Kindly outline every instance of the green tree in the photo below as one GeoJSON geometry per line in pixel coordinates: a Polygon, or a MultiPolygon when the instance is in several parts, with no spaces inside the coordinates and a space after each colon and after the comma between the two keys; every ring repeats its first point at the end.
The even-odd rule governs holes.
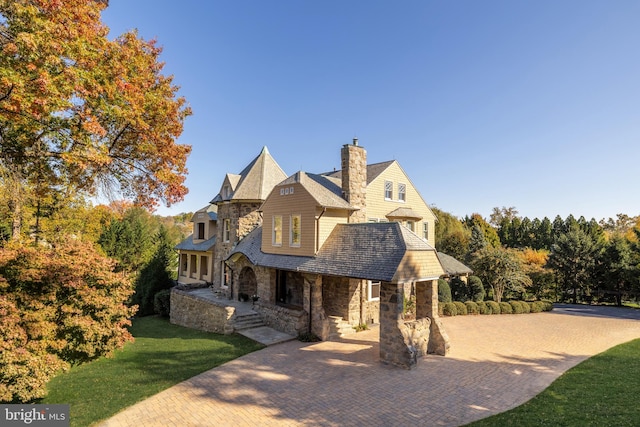
{"type": "Polygon", "coordinates": [[[481,279],[477,276],[473,275],[468,278],[468,283],[470,298],[472,300],[475,302],[479,302],[484,301],[485,295],[486,295],[484,287],[481,279]]]}
{"type": "Polygon", "coordinates": [[[584,295],[590,298],[594,279],[594,270],[597,256],[600,249],[596,241],[579,227],[569,226],[569,231],[560,235],[552,247],[552,250],[548,260],[548,265],[556,271],[559,276],[565,292],[571,292],[573,296],[573,302],[577,304],[578,296],[578,292],[582,291],[584,295]]]}
{"type": "Polygon", "coordinates": [[[448,281],[444,279],[438,279],[438,301],[441,303],[452,302],[452,296],[450,286],[448,281]]]}
{"type": "Polygon", "coordinates": [[[468,251],[470,232],[458,218],[451,214],[434,207],[432,209],[437,219],[435,227],[435,240],[438,251],[443,252],[458,259],[463,259],[468,251]]]}
{"type": "Polygon", "coordinates": [[[638,282],[637,275],[638,271],[634,261],[631,243],[624,237],[620,235],[615,235],[607,244],[602,254],[602,266],[606,281],[615,293],[616,297],[616,302],[618,306],[622,305],[623,294],[630,292],[633,288],[633,285],[638,282]]]}
{"type": "Polygon", "coordinates": [[[171,288],[174,284],[171,276],[177,264],[177,259],[173,249],[174,244],[169,237],[168,230],[163,226],[161,226],[156,236],[156,249],[151,260],[142,269],[136,281],[135,293],[133,299],[133,303],[138,305],[138,315],[149,315],[154,313],[154,300],[155,296],[159,291],[171,288]]]}
{"type": "Polygon", "coordinates": [[[527,286],[531,284],[530,278],[524,273],[521,261],[514,250],[500,247],[486,247],[474,255],[472,263],[474,272],[481,279],[482,283],[487,284],[491,287],[494,301],[501,302],[503,297],[506,293],[521,296],[527,286]]]}
{"type": "Polygon", "coordinates": [[[127,210],[122,219],[114,219],[105,228],[98,241],[100,245],[108,256],[118,260],[118,270],[136,274],[151,259],[154,249],[154,242],[153,237],[157,229],[157,224],[149,213],[145,209],[138,207],[132,207],[127,210]]]}

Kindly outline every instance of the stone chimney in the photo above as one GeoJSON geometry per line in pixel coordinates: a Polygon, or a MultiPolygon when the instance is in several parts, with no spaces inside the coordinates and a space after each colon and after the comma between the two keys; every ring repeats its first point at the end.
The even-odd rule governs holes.
{"type": "Polygon", "coordinates": [[[341,148],[342,178],[342,190],[344,199],[358,210],[351,213],[349,219],[350,223],[367,222],[366,211],[366,197],[367,175],[366,150],[358,145],[358,139],[354,137],[352,145],[346,144],[341,148]]]}

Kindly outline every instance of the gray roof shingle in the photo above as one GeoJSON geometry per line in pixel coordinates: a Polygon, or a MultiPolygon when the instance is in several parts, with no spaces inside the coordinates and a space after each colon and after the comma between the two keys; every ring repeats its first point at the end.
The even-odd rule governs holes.
{"type": "Polygon", "coordinates": [[[342,190],[340,185],[340,181],[325,176],[299,171],[278,184],[278,186],[299,183],[316,201],[318,206],[354,210],[354,208],[347,201],[342,198],[342,190]]]}
{"type": "Polygon", "coordinates": [[[408,207],[400,207],[385,215],[388,219],[394,218],[409,218],[419,220],[423,218],[420,214],[417,213],[412,209],[408,207]]]}
{"type": "Polygon", "coordinates": [[[266,267],[303,272],[391,282],[407,250],[426,250],[436,252],[433,248],[409,230],[397,223],[382,223],[338,224],[315,257],[268,254],[261,251],[262,227],[258,227],[242,239],[231,253],[229,257],[239,253],[244,254],[253,264],[266,267]]]}
{"type": "Polygon", "coordinates": [[[174,247],[177,250],[200,251],[211,251],[215,244],[216,238],[215,236],[209,239],[202,242],[196,243],[193,242],[193,234],[192,234],[174,247]]]}
{"type": "Polygon", "coordinates": [[[455,276],[465,274],[471,274],[473,271],[467,266],[453,257],[449,255],[442,252],[438,252],[438,256],[440,260],[442,266],[445,272],[449,276],[455,276]]]}
{"type": "Polygon", "coordinates": [[[231,194],[225,197],[220,193],[215,196],[211,203],[215,203],[226,200],[265,200],[275,185],[284,180],[287,176],[286,174],[271,155],[265,145],[257,157],[242,170],[239,175],[226,174],[231,186],[231,194]]]}

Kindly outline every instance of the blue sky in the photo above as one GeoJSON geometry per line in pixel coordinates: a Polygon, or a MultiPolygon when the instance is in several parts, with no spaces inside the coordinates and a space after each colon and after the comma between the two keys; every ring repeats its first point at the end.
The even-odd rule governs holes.
{"type": "Polygon", "coordinates": [[[375,1],[371,0],[221,1],[112,0],[102,17],[114,36],[135,28],[144,39],[156,38],[163,48],[164,74],[171,74],[194,111],[179,142],[192,145],[187,183],[190,192],[183,202],[157,211],[165,216],[202,208],[218,191],[225,173],[237,173],[266,146],[288,175],[300,170],[317,173],[340,168],[339,148],[356,137],[367,150],[369,163],[397,159],[427,203],[461,217],[476,212],[488,218],[493,207],[514,206],[529,218],[571,214],[599,220],[620,213],[640,216],[640,23],[639,1],[488,1],[375,1]]]}

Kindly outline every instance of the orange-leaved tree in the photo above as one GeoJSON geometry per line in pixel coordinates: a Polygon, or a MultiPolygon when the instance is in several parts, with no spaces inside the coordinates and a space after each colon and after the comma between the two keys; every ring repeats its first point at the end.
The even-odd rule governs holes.
{"type": "Polygon", "coordinates": [[[3,186],[11,188],[12,233],[15,238],[20,232],[21,214],[25,201],[44,198],[51,192],[70,187],[93,194],[102,189],[116,190],[142,206],[153,208],[161,201],[168,205],[181,200],[187,192],[185,185],[186,161],[191,147],[176,142],[182,132],[184,120],[191,112],[169,76],[162,75],[163,64],[158,60],[161,50],[154,41],[144,41],[133,30],[113,39],[108,38],[108,28],[100,21],[104,2],[81,0],[0,0],[0,174],[3,186]]]}
{"type": "Polygon", "coordinates": [[[98,253],[91,243],[72,239],[57,247],[47,248],[21,247],[0,249],[0,314],[3,320],[0,329],[0,401],[27,401],[43,396],[46,391],[44,385],[60,368],[88,361],[110,353],[133,338],[127,329],[136,310],[125,305],[133,293],[133,285],[127,277],[114,272],[115,262],[98,253]]]}

